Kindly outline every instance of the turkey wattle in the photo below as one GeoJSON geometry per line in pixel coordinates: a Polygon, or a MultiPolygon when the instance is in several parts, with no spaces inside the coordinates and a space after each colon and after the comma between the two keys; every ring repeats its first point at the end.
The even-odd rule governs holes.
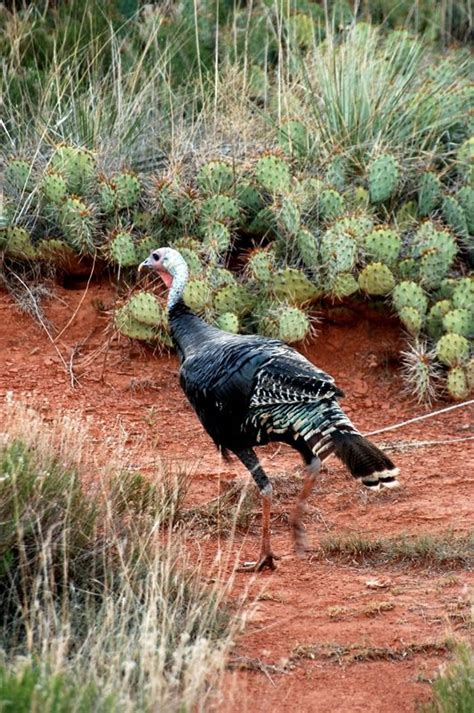
{"type": "Polygon", "coordinates": [[[188,277],[188,267],[179,252],[171,248],[161,248],[152,252],[139,268],[150,268],[161,276],[168,288],[168,318],[172,337],[181,361],[180,384],[204,427],[224,456],[231,450],[251,473],[260,491],[263,511],[261,552],[257,561],[243,566],[248,570],[274,569],[276,557],[270,547],[270,521],[272,486],[253,449],[272,441],[286,442],[300,453],[306,465],[304,484],[291,517],[291,523],[296,551],[300,554],[306,550],[306,537],[301,518],[322,462],[332,454],[341,459],[354,477],[371,490],[398,487],[398,470],[384,453],[360,434],[343,411],[337,400],[345,394],[336,386],[333,378],[312,364],[294,349],[277,340],[254,335],[238,335],[229,333],[207,324],[185,305],[182,296],[188,277]]]}

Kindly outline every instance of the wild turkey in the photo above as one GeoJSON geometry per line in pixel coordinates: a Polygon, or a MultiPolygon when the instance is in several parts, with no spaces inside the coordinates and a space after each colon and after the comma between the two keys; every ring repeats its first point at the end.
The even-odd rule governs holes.
{"type": "Polygon", "coordinates": [[[336,386],[333,378],[312,364],[295,350],[278,340],[252,335],[235,335],[208,325],[185,305],[182,296],[188,277],[187,265],[180,253],[172,248],[161,248],[152,252],[139,268],[150,268],[159,273],[168,288],[168,316],[171,333],[181,361],[180,384],[204,427],[225,457],[231,450],[250,472],[257,484],[262,498],[262,542],[258,561],[244,565],[248,570],[275,569],[275,558],[270,545],[270,521],[272,486],[253,449],[272,441],[286,442],[300,453],[306,465],[304,484],[290,521],[296,550],[300,555],[306,550],[306,538],[301,518],[322,462],[333,453],[346,465],[352,475],[372,490],[396,487],[398,470],[386,455],[361,435],[342,410],[337,400],[345,394],[336,386]]]}

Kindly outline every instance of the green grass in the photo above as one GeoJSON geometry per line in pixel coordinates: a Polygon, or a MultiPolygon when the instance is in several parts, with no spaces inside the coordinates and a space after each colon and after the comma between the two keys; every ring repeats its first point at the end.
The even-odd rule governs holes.
{"type": "Polygon", "coordinates": [[[472,648],[465,643],[457,648],[455,660],[441,673],[433,685],[433,701],[422,709],[426,713],[470,713],[474,708],[474,657],[472,648]]]}

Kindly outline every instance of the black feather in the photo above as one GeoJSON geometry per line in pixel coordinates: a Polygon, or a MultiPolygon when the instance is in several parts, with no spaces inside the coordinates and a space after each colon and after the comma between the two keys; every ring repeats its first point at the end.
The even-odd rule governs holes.
{"type": "Polygon", "coordinates": [[[353,475],[369,486],[378,485],[379,481],[389,484],[396,479],[386,471],[394,470],[393,462],[375,446],[360,435],[337,401],[344,393],[336,386],[332,377],[316,367],[295,350],[280,341],[253,335],[237,335],[228,333],[206,324],[186,307],[180,300],[169,312],[170,328],[181,360],[180,383],[207,432],[225,455],[229,451],[237,452],[273,441],[287,442],[299,451],[307,462],[316,456],[323,460],[333,453],[343,461],[353,475]]]}

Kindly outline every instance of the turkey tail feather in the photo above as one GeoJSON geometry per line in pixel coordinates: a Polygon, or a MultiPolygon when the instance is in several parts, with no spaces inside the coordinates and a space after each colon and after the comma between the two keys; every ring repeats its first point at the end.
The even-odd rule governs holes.
{"type": "Polygon", "coordinates": [[[400,485],[396,477],[399,471],[387,455],[360,434],[344,431],[336,431],[331,434],[334,445],[334,453],[346,466],[354,477],[360,480],[364,485],[373,490],[379,490],[381,486],[389,488],[394,488],[400,485]]]}

